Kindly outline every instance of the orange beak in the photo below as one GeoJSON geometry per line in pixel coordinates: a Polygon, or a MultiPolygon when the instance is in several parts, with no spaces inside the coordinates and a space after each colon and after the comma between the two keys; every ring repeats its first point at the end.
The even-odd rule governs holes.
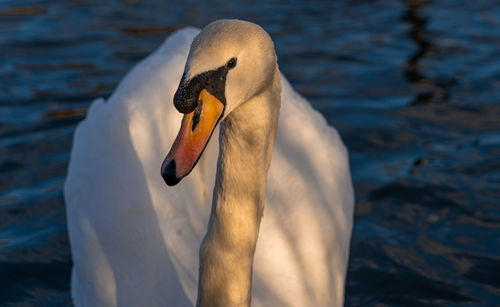
{"type": "Polygon", "coordinates": [[[179,132],[169,152],[162,165],[161,171],[164,181],[170,186],[177,184],[184,177],[189,174],[196,164],[204,150],[215,128],[222,116],[224,109],[224,104],[214,96],[204,89],[200,92],[198,105],[194,111],[184,115],[179,132]]]}

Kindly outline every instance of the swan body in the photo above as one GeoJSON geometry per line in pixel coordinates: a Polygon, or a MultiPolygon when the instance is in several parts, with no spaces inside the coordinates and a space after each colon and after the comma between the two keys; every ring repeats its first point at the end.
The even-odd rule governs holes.
{"type": "MultiPolygon", "coordinates": [[[[211,137],[196,166],[175,188],[167,187],[159,174],[159,167],[176,136],[182,116],[171,103],[182,76],[194,75],[218,67],[222,63],[212,63],[214,56],[188,54],[192,42],[200,30],[188,28],[174,33],[156,51],[133,68],[108,100],[98,99],[92,103],[87,116],[76,129],[64,194],[67,208],[68,227],[74,265],[72,273],[72,297],[76,306],[192,306],[196,303],[199,265],[198,252],[209,223],[209,236],[213,221],[209,222],[213,195],[220,198],[214,185],[219,185],[221,190],[234,188],[217,173],[217,157],[221,146],[222,161],[226,152],[230,123],[244,109],[245,93],[237,77],[227,77],[227,106],[221,126],[222,137],[211,137]]],[[[283,75],[275,67],[272,81],[263,78],[264,87],[270,82],[281,83],[281,105],[272,158],[268,153],[269,167],[266,185],[262,187],[264,208],[259,230],[251,272],[251,306],[342,306],[351,232],[354,201],[347,152],[336,130],[328,125],[323,117],[293,90],[283,75]]],[[[258,122],[266,122],[256,113],[250,115],[258,122]]],[[[240,72],[245,72],[244,62],[238,62],[240,72]]],[[[212,135],[219,136],[218,126],[212,135]]],[[[272,149],[273,135],[268,143],[272,149]]],[[[242,169],[240,177],[247,177],[242,169]]]]}

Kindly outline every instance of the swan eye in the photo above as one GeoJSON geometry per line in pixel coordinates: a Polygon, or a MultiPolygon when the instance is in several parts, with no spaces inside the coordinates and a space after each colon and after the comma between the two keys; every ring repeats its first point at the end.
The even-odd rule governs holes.
{"type": "Polygon", "coordinates": [[[227,67],[230,69],[234,68],[236,65],[237,59],[233,57],[233,58],[230,59],[227,63],[227,67]]]}

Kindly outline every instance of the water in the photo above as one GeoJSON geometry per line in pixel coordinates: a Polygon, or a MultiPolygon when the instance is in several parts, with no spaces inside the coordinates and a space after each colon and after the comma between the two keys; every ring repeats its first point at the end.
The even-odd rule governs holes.
{"type": "Polygon", "coordinates": [[[0,186],[0,306],[64,306],[70,304],[69,284],[71,257],[67,238],[62,190],[74,129],[95,97],[108,97],[127,71],[160,44],[170,32],[187,25],[203,26],[214,19],[228,17],[246,19],[262,25],[274,38],[281,68],[295,87],[338,129],[350,151],[351,165],[357,200],[346,292],[346,306],[392,305],[471,306],[500,305],[500,1],[468,0],[397,0],[286,1],[271,1],[259,3],[252,1],[86,1],[41,1],[1,0],[0,5],[0,186]]]}

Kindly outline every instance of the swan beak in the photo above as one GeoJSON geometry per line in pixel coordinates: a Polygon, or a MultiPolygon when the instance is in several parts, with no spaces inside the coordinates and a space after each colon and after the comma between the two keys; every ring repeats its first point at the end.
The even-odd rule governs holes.
{"type": "Polygon", "coordinates": [[[215,128],[222,116],[224,109],[224,105],[221,101],[204,89],[200,92],[198,105],[194,111],[184,115],[180,129],[170,151],[164,161],[161,170],[162,176],[167,185],[171,186],[175,185],[193,169],[207,144],[215,128]]]}

